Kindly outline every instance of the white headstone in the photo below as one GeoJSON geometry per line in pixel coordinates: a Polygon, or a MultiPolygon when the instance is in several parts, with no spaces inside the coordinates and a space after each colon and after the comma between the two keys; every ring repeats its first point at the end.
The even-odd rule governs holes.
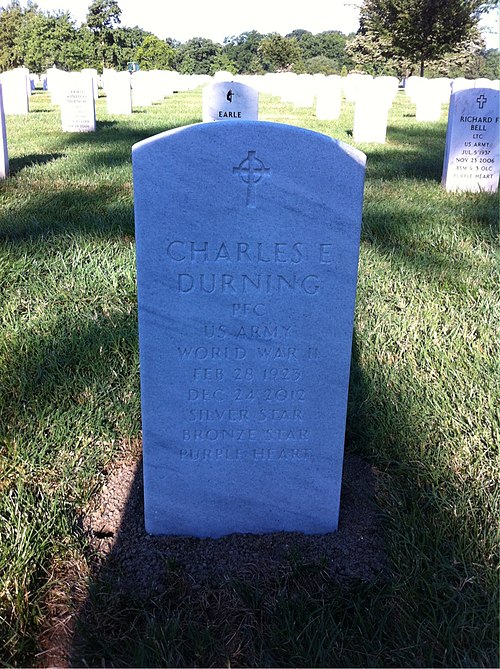
{"type": "Polygon", "coordinates": [[[48,69],[46,73],[46,87],[50,94],[52,104],[56,105],[60,105],[65,85],[65,80],[69,75],[67,72],[60,70],[54,66],[54,67],[48,69]]]}
{"type": "Polygon", "coordinates": [[[296,91],[295,91],[298,74],[291,72],[284,73],[280,73],[273,79],[276,86],[277,93],[284,102],[294,102],[296,95],[296,91]]]}
{"type": "Polygon", "coordinates": [[[31,75],[30,74],[29,68],[25,67],[18,67],[15,71],[19,73],[25,77],[26,87],[28,98],[31,97],[32,91],[31,75]]]}
{"type": "Polygon", "coordinates": [[[296,107],[305,108],[313,107],[315,100],[315,90],[316,86],[314,77],[309,74],[301,74],[297,76],[293,90],[292,97],[292,102],[296,107]]]}
{"type": "Polygon", "coordinates": [[[331,75],[326,77],[317,85],[316,92],[316,117],[321,120],[335,120],[339,118],[341,109],[342,95],[342,90],[341,77],[337,75],[331,75]]]}
{"type": "Polygon", "coordinates": [[[490,88],[469,88],[452,93],[448,121],[442,182],[447,191],[484,191],[497,192],[500,167],[499,142],[499,90],[490,88]]]}
{"type": "Polygon", "coordinates": [[[260,533],[285,531],[325,534],[337,530],[366,155],[328,136],[285,124],[228,121],[188,126],[147,139],[133,147],[134,200],[135,206],[146,529],[149,533],[217,537],[233,533],[260,533]]]}
{"type": "Polygon", "coordinates": [[[11,70],[0,74],[0,82],[2,85],[3,93],[4,113],[7,115],[26,115],[29,111],[29,96],[28,94],[29,80],[24,69],[11,70]]]}
{"type": "Polygon", "coordinates": [[[220,81],[205,87],[202,94],[202,118],[204,122],[231,120],[258,120],[258,90],[240,83],[232,81],[228,81],[224,82],[220,81]]]}
{"type": "Polygon", "coordinates": [[[405,81],[405,87],[404,85],[405,94],[410,98],[413,103],[416,103],[417,98],[419,94],[420,89],[422,85],[425,85],[425,80],[423,77],[413,76],[409,76],[405,81]]]}
{"type": "Polygon", "coordinates": [[[374,79],[372,76],[358,73],[351,73],[341,80],[344,94],[348,102],[356,102],[358,96],[365,86],[374,79]]]}
{"type": "Polygon", "coordinates": [[[62,128],[63,132],[92,132],[96,130],[95,106],[94,100],[92,79],[88,75],[77,73],[67,74],[67,76],[64,80],[64,87],[61,96],[61,114],[62,128]]]}
{"type": "Polygon", "coordinates": [[[467,79],[462,77],[459,77],[452,80],[451,85],[451,93],[468,88],[474,88],[474,80],[467,79]]]}
{"type": "Polygon", "coordinates": [[[442,111],[442,100],[443,102],[442,86],[438,80],[430,80],[422,79],[421,83],[418,85],[414,99],[416,106],[416,120],[420,122],[435,122],[440,120],[442,111]]]}
{"type": "Polygon", "coordinates": [[[358,92],[355,105],[353,132],[353,138],[356,143],[385,143],[387,126],[388,112],[390,105],[392,101],[378,89],[376,82],[372,80],[369,83],[365,82],[358,92]]]}
{"type": "Polygon", "coordinates": [[[105,88],[108,114],[113,115],[130,115],[132,112],[131,79],[131,74],[128,71],[124,72],[107,72],[105,78],[105,88]]]}
{"type": "Polygon", "coordinates": [[[2,86],[0,83],[0,179],[5,179],[9,174],[9,166],[8,151],[6,131],[6,125],[3,105],[2,86]]]}
{"type": "Polygon", "coordinates": [[[93,92],[94,100],[98,100],[98,71],[93,68],[85,68],[81,70],[81,73],[87,76],[92,80],[93,92]]]}
{"type": "Polygon", "coordinates": [[[444,77],[440,77],[433,80],[436,87],[439,95],[443,104],[448,104],[450,99],[451,93],[451,88],[452,80],[448,78],[444,77]]]}
{"type": "Polygon", "coordinates": [[[234,76],[231,72],[225,71],[217,71],[213,76],[213,81],[217,83],[218,82],[230,82],[234,80],[234,76]]]}
{"type": "Polygon", "coordinates": [[[377,91],[387,100],[389,107],[391,106],[398,92],[399,88],[399,81],[397,77],[393,76],[379,76],[374,79],[377,91]]]}
{"type": "Polygon", "coordinates": [[[153,83],[149,72],[138,71],[131,74],[132,102],[133,108],[140,107],[147,107],[152,105],[154,96],[153,83]]]}

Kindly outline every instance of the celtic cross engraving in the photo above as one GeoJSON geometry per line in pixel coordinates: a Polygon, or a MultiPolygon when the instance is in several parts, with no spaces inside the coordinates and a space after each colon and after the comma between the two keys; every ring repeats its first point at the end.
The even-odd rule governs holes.
{"type": "Polygon", "coordinates": [[[256,184],[260,182],[264,177],[269,177],[271,172],[270,167],[265,167],[263,162],[256,157],[256,151],[248,151],[248,155],[237,167],[233,167],[233,174],[238,175],[243,182],[247,184],[246,201],[246,206],[252,208],[256,208],[256,197],[255,190],[256,184]]]}

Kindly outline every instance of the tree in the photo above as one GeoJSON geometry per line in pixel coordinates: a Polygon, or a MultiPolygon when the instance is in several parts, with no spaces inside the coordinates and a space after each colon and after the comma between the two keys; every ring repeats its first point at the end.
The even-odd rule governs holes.
{"type": "Polygon", "coordinates": [[[371,40],[379,41],[382,57],[402,57],[420,65],[420,73],[423,77],[426,62],[437,59],[454,50],[461,43],[470,37],[479,20],[481,13],[498,4],[498,0],[421,0],[364,0],[361,8],[359,33],[371,40]]]}
{"type": "Polygon", "coordinates": [[[258,48],[259,54],[263,62],[265,70],[276,72],[281,72],[295,70],[295,71],[302,70],[302,56],[300,48],[296,39],[283,37],[275,32],[262,40],[258,48]]]}
{"type": "Polygon", "coordinates": [[[223,46],[223,52],[236,67],[236,72],[241,74],[254,73],[261,70],[262,66],[259,61],[258,50],[259,45],[266,36],[256,31],[249,31],[236,36],[226,37],[223,46]]]}
{"type": "Polygon", "coordinates": [[[116,66],[118,60],[115,42],[115,27],[120,24],[120,20],[121,10],[116,0],[94,0],[89,7],[86,19],[86,24],[94,36],[99,50],[101,63],[103,68],[110,66],[116,66]]]}
{"type": "Polygon", "coordinates": [[[183,74],[207,74],[212,75],[217,71],[216,64],[216,58],[222,53],[222,46],[209,39],[200,37],[195,37],[180,46],[176,54],[176,69],[183,74]]]}
{"type": "Polygon", "coordinates": [[[378,36],[369,31],[360,32],[346,44],[346,55],[350,57],[354,69],[358,72],[369,74],[374,76],[387,75],[395,76],[401,78],[411,73],[415,68],[414,63],[402,56],[394,55],[390,43],[386,38],[378,36]]]}
{"type": "Polygon", "coordinates": [[[137,26],[131,28],[121,26],[114,29],[114,44],[115,58],[117,62],[116,67],[120,70],[126,70],[128,63],[136,59],[138,49],[143,43],[145,38],[152,35],[149,31],[145,31],[137,26]]]}
{"type": "Polygon", "coordinates": [[[431,61],[426,68],[428,75],[432,77],[465,77],[470,79],[474,79],[482,77],[493,79],[499,78],[500,51],[496,50],[486,50],[483,38],[478,32],[475,37],[462,44],[460,48],[436,61],[431,61]]]}
{"type": "Polygon", "coordinates": [[[159,69],[168,70],[172,70],[175,57],[175,50],[165,42],[154,35],[150,35],[144,38],[142,43],[138,48],[136,54],[136,59],[142,69],[147,70],[159,69]]]}
{"type": "Polygon", "coordinates": [[[96,60],[92,42],[88,30],[76,28],[74,21],[68,12],[58,12],[53,14],[34,11],[26,14],[19,36],[19,42],[21,46],[23,64],[33,72],[40,73],[54,65],[60,69],[73,70],[96,65],[96,60]]]}
{"type": "Polygon", "coordinates": [[[22,47],[20,39],[27,11],[32,11],[32,5],[29,5],[29,9],[23,9],[18,0],[13,0],[6,8],[0,7],[0,71],[4,71],[21,66],[23,64],[22,47]]]}
{"type": "Polygon", "coordinates": [[[231,60],[227,54],[222,51],[214,58],[212,62],[212,66],[214,73],[222,71],[226,72],[230,72],[232,74],[236,74],[238,70],[236,64],[231,60]]]}
{"type": "Polygon", "coordinates": [[[321,73],[327,75],[339,74],[339,69],[336,61],[320,54],[319,56],[315,56],[304,61],[304,71],[309,74],[316,74],[321,73]]]}
{"type": "Polygon", "coordinates": [[[305,30],[296,29],[286,37],[295,37],[301,50],[303,60],[305,61],[304,67],[309,73],[311,67],[314,69],[318,67],[318,60],[311,65],[311,60],[320,57],[328,59],[328,65],[325,60],[320,71],[324,71],[324,68],[328,69],[330,73],[339,73],[343,67],[351,68],[353,62],[346,52],[346,45],[349,37],[338,31],[325,31],[314,35],[310,32],[305,30]]]}

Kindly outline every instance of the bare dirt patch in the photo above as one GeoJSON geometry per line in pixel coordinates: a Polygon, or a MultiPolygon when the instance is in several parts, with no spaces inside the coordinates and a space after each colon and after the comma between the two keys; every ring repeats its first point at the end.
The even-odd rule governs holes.
{"type": "Polygon", "coordinates": [[[370,580],[385,569],[385,557],[380,517],[374,499],[376,480],[375,471],[359,457],[351,455],[345,458],[339,527],[338,532],[322,535],[282,532],[263,535],[234,534],[218,539],[202,539],[170,536],[151,537],[144,531],[142,470],[140,462],[126,464],[113,472],[104,487],[99,501],[84,519],[84,526],[100,567],[119,576],[116,586],[139,595],[161,590],[168,572],[174,566],[181,566],[194,584],[227,582],[228,579],[241,579],[273,577],[289,565],[291,560],[298,559],[304,562],[320,562],[332,575],[370,580]]]}
{"type": "MultiPolygon", "coordinates": [[[[121,633],[112,627],[119,624],[119,601],[149,602],[158,597],[177,602],[177,606],[189,606],[199,612],[200,619],[207,614],[211,621],[219,615],[226,626],[234,619],[238,630],[246,613],[230,584],[237,582],[265,588],[268,582],[271,598],[277,582],[291,574],[298,564],[319,565],[323,573],[337,580],[356,579],[371,581],[386,573],[387,565],[380,512],[376,503],[377,471],[356,455],[346,455],[344,466],[339,527],[338,532],[322,535],[282,532],[263,535],[235,534],[217,539],[203,539],[170,536],[150,537],[144,529],[142,466],[136,451],[123,457],[110,469],[100,494],[83,516],[82,524],[88,543],[87,569],[71,570],[49,598],[51,611],[50,622],[41,639],[42,651],[38,658],[39,666],[87,666],[87,638],[76,630],[81,622],[98,637],[111,638],[121,633]],[[87,587],[92,587],[104,588],[110,595],[104,608],[95,609],[96,604],[86,597],[87,587]]],[[[244,627],[250,629],[248,620],[244,627]]]]}

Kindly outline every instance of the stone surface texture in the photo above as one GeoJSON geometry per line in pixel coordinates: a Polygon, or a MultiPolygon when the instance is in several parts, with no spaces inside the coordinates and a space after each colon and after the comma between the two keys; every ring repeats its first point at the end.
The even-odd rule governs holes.
{"type": "Polygon", "coordinates": [[[134,191],[136,226],[146,528],[149,533],[215,538],[233,533],[261,533],[287,531],[326,533],[337,529],[366,155],[325,135],[283,124],[233,121],[193,125],[153,137],[133,147],[134,191]]]}

